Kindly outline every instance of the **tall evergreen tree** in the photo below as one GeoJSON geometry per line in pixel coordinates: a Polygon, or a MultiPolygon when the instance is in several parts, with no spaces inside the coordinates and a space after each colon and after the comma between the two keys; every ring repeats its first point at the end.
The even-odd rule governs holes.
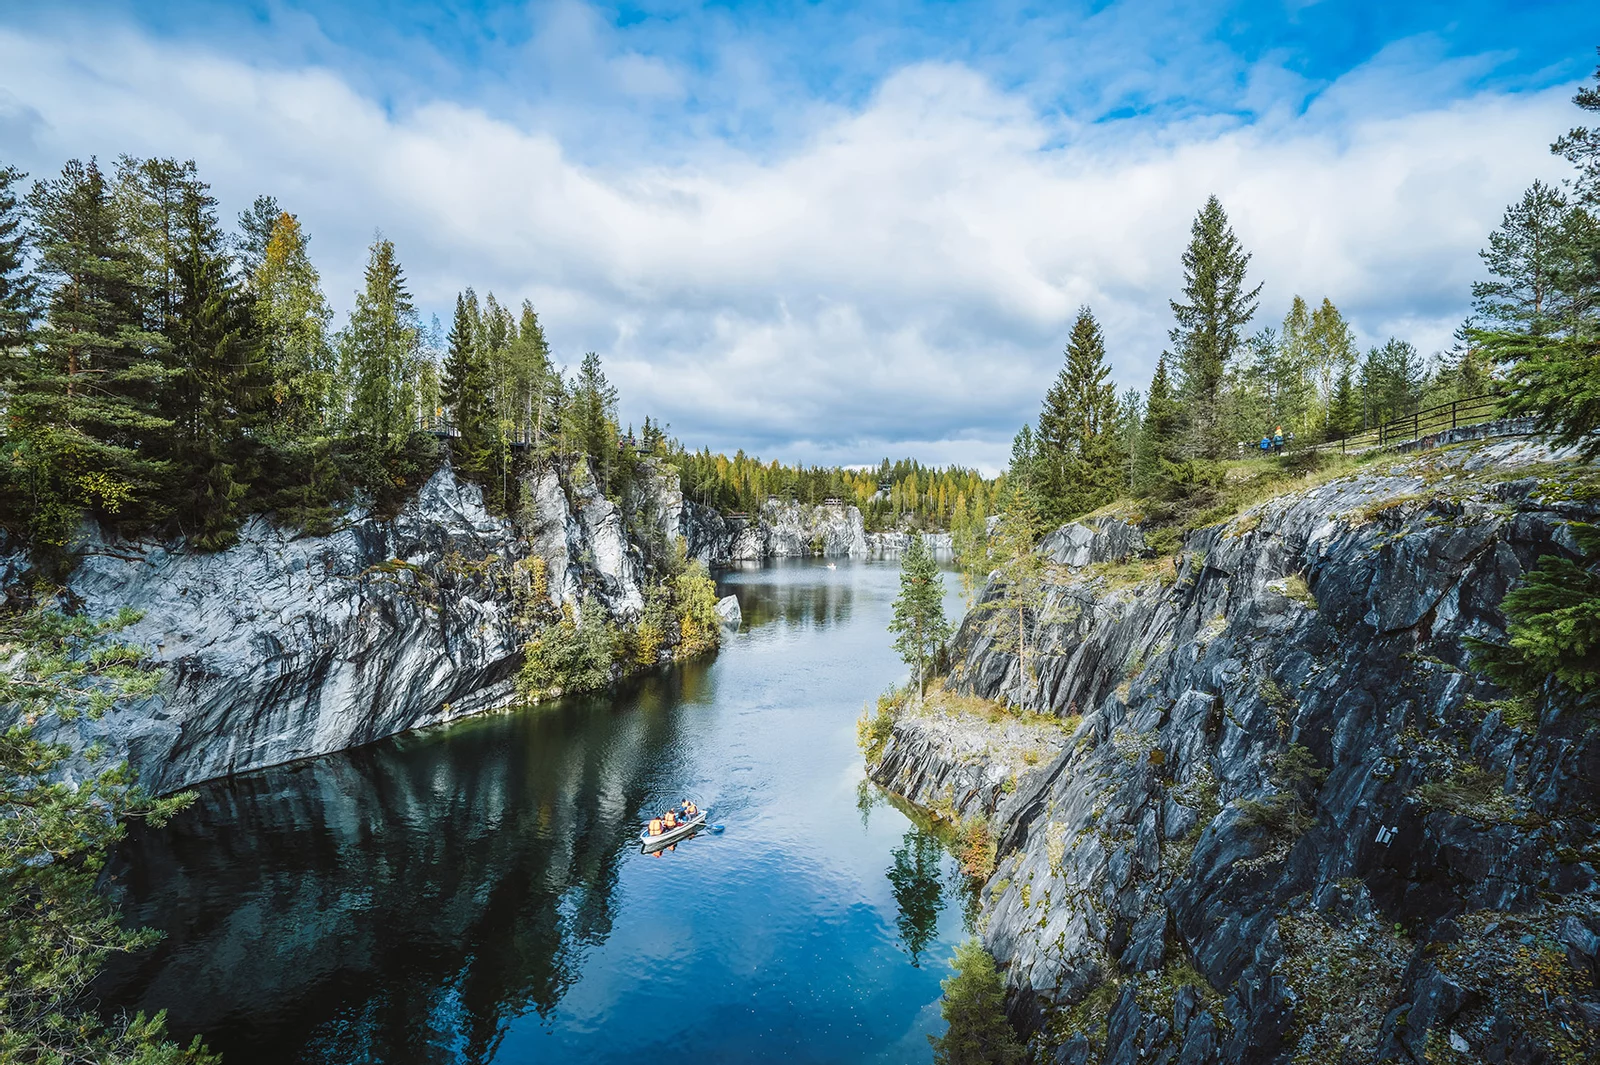
{"type": "Polygon", "coordinates": [[[1046,395],[1038,432],[1039,468],[1048,518],[1055,523],[1065,521],[1099,507],[1116,496],[1122,482],[1117,444],[1117,397],[1106,362],[1103,336],[1089,307],[1080,307],[1065,354],[1066,363],[1046,395]]]}
{"type": "Polygon", "coordinates": [[[165,399],[175,429],[173,458],[176,517],[190,542],[209,551],[233,544],[250,473],[240,467],[247,457],[247,435],[259,422],[264,397],[270,382],[263,356],[260,331],[246,294],[236,279],[223,235],[217,225],[213,200],[200,189],[189,190],[180,209],[182,244],[174,264],[175,294],[169,337],[173,373],[165,399]]]}
{"type": "MultiPolygon", "coordinates": [[[[22,348],[28,340],[36,310],[37,284],[28,267],[28,244],[21,204],[14,187],[25,175],[12,166],[0,166],[0,360],[5,360],[0,366],[8,365],[14,351],[20,357],[22,348]]],[[[6,370],[0,368],[0,389],[9,375],[6,370]]]]}
{"type": "Polygon", "coordinates": [[[41,543],[63,544],[84,511],[117,518],[143,518],[151,513],[165,467],[146,446],[169,431],[172,423],[157,411],[155,397],[169,373],[163,359],[164,337],[144,328],[145,277],[140,257],[127,243],[103,173],[93,161],[68,161],[58,178],[37,182],[28,196],[42,279],[47,287],[44,322],[37,332],[32,356],[13,381],[8,410],[19,446],[12,457],[22,475],[30,505],[30,530],[41,543]]]}
{"type": "Polygon", "coordinates": [[[1182,257],[1185,275],[1184,302],[1170,301],[1177,325],[1170,334],[1180,361],[1190,431],[1189,448],[1194,455],[1213,458],[1222,453],[1225,442],[1219,423],[1220,396],[1225,370],[1243,345],[1243,329],[1254,315],[1261,286],[1245,290],[1245,277],[1250,259],[1233,232],[1218,197],[1212,195],[1197,215],[1191,230],[1191,240],[1182,257]]]}
{"type": "Polygon", "coordinates": [[[604,375],[599,356],[593,352],[587,352],[572,385],[568,415],[576,449],[594,459],[602,490],[609,490],[616,449],[617,392],[604,375]]]}
{"type": "MultiPolygon", "coordinates": [[[[1576,127],[1553,143],[1552,151],[1575,165],[1579,170],[1572,183],[1578,201],[1591,208],[1600,208],[1600,128],[1576,127]]],[[[1572,100],[1582,110],[1600,113],[1600,67],[1594,74],[1595,84],[1580,87],[1572,100]]]]}
{"type": "Polygon", "coordinates": [[[1342,372],[1335,387],[1326,420],[1327,433],[1331,438],[1342,439],[1361,426],[1361,405],[1354,386],[1352,370],[1347,366],[1342,372]]]}
{"type": "Polygon", "coordinates": [[[951,633],[943,608],[943,585],[938,566],[919,534],[912,534],[910,544],[901,561],[900,591],[893,605],[893,615],[888,627],[896,637],[894,649],[912,670],[920,698],[926,687],[927,668],[951,633]]]}
{"type": "Polygon", "coordinates": [[[339,338],[341,357],[350,390],[349,428],[378,455],[391,454],[405,442],[413,426],[415,392],[413,378],[419,342],[419,322],[393,243],[380,236],[370,247],[364,287],[339,338]]]}
{"type": "Polygon", "coordinates": [[[1137,457],[1135,464],[1133,488],[1138,495],[1145,497],[1163,496],[1171,482],[1173,466],[1181,460],[1183,421],[1164,355],[1160,359],[1147,396],[1137,457]]]}
{"type": "Polygon", "coordinates": [[[472,335],[472,323],[464,295],[458,295],[452,326],[447,336],[447,352],[442,381],[442,397],[450,412],[450,424],[457,437],[451,442],[455,466],[463,474],[480,483],[486,482],[495,467],[494,443],[495,439],[489,407],[488,375],[472,335]]]}
{"type": "Polygon", "coordinates": [[[958,945],[951,963],[956,973],[942,982],[941,1016],[947,1023],[947,1030],[941,1037],[928,1036],[934,1050],[934,1065],[1016,1065],[1025,1058],[1025,1049],[1008,1022],[1004,1008],[1005,986],[992,958],[977,939],[971,939],[958,945]]]}

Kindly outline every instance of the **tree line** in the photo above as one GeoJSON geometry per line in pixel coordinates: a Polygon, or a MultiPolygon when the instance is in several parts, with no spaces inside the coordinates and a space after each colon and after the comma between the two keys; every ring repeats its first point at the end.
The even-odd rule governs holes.
{"type": "MultiPolygon", "coordinates": [[[[1248,332],[1259,313],[1262,284],[1248,282],[1250,255],[1241,244],[1218,197],[1211,196],[1196,215],[1183,256],[1183,290],[1170,304],[1174,322],[1147,390],[1115,391],[1104,334],[1091,307],[1079,309],[1065,349],[1063,366],[1045,396],[1037,421],[1024,426],[1013,442],[1008,478],[1014,488],[1026,491],[1044,524],[1059,524],[1127,495],[1156,500],[1179,499],[1218,481],[1220,461],[1254,455],[1259,439],[1285,437],[1303,445],[1335,440],[1438,403],[1486,395],[1493,386],[1493,357],[1463,329],[1463,343],[1425,359],[1410,342],[1393,337],[1360,353],[1349,323],[1326,296],[1315,306],[1296,294],[1280,324],[1248,332]]],[[[1493,300],[1485,295],[1478,304],[1487,310],[1493,300]]]]}
{"type": "Polygon", "coordinates": [[[755,512],[769,499],[815,505],[834,499],[860,507],[867,530],[906,529],[945,531],[982,523],[994,504],[995,482],[973,469],[959,467],[935,468],[907,459],[891,462],[886,458],[876,467],[853,468],[792,466],[747,456],[741,449],[732,458],[706,450],[688,451],[675,441],[666,443],[663,452],[680,471],[685,497],[730,512],[755,512]]]}
{"type": "Polygon", "coordinates": [[[37,546],[63,547],[87,515],[124,532],[178,533],[203,550],[231,545],[243,516],[262,511],[313,532],[327,529],[339,505],[359,496],[391,509],[448,455],[457,472],[482,485],[492,510],[517,513],[519,473],[533,464],[586,457],[605,494],[619,499],[647,455],[677,463],[690,497],[727,509],[755,509],[769,494],[813,503],[834,496],[862,504],[873,522],[938,528],[989,507],[988,484],[973,471],[886,462],[880,471],[793,467],[687,449],[647,417],[641,436],[619,426],[618,395],[593,351],[570,374],[558,365],[536,309],[462,291],[448,326],[421,320],[394,244],[379,234],[369,248],[363,283],[345,323],[337,329],[302,223],[271,196],[260,196],[226,231],[215,198],[191,161],[121,157],[108,172],[94,159],[69,161],[57,175],[29,182],[14,166],[0,169],[0,517],[37,546]]]}

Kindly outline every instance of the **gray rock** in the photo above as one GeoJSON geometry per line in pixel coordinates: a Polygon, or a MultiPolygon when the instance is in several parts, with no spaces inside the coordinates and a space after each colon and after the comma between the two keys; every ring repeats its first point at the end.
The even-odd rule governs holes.
{"type": "MultiPolygon", "coordinates": [[[[1600,897],[1589,861],[1598,840],[1588,813],[1600,797],[1600,730],[1546,708],[1532,736],[1480,709],[1505,694],[1473,669],[1466,638],[1504,639],[1500,599],[1542,552],[1569,550],[1565,523],[1600,519],[1600,506],[1544,487],[1580,470],[1575,453],[1530,440],[1499,439],[1424,453],[1289,493],[1187,537],[1174,570],[1151,561],[1146,579],[1113,584],[1093,563],[1142,557],[1142,541],[1105,522],[1062,527],[1037,548],[1057,568],[1035,616],[1028,671],[1018,668],[1014,638],[997,632],[994,612],[969,611],[951,645],[953,689],[1081,720],[1035,777],[993,808],[1001,854],[977,924],[1034,1025],[1052,1010],[1079,1001],[1115,964],[1124,982],[1104,1060],[1163,1059],[1176,1047],[1178,1062],[1289,1061],[1295,1027],[1325,1022],[1295,1014],[1301,968],[1289,969],[1279,920],[1308,911],[1308,898],[1357,945],[1394,927],[1436,929],[1458,949],[1499,950],[1507,934],[1447,916],[1497,911],[1518,915],[1519,931],[1562,943],[1577,972],[1595,963],[1600,897]],[[1197,970],[1226,1002],[1226,1036],[1196,999],[1156,1020],[1136,1010],[1133,988],[1179,962],[1197,970]],[[1477,766],[1503,785],[1479,806],[1426,797],[1418,789],[1477,766]],[[1303,766],[1284,776],[1291,744],[1303,766]]],[[[1488,1017],[1498,1035],[1480,1042],[1458,1018],[1491,1002],[1425,963],[1425,938],[1384,944],[1385,957],[1416,953],[1382,995],[1392,1020],[1346,1048],[1350,1059],[1417,1058],[1457,1029],[1494,1060],[1538,1060],[1540,1052],[1509,1016],[1488,1017]]],[[[935,782],[955,774],[947,750],[906,746],[875,778],[935,782]]],[[[982,761],[959,768],[962,780],[982,780],[982,761]]],[[[1569,1002],[1564,1023],[1580,1031],[1583,1014],[1569,1002]]],[[[979,602],[1003,594],[995,575],[979,602]]]]}
{"type": "Polygon", "coordinates": [[[736,596],[728,595],[719,600],[716,606],[717,613],[724,627],[731,631],[737,631],[742,622],[742,614],[740,605],[736,596]]]}

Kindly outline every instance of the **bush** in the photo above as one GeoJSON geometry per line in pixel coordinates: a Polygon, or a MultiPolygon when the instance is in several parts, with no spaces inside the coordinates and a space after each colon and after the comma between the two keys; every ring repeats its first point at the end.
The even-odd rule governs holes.
{"type": "Polygon", "coordinates": [[[892,691],[879,697],[875,713],[871,708],[865,709],[857,722],[858,743],[868,764],[875,764],[881,760],[898,714],[898,704],[892,691]]]}
{"type": "Polygon", "coordinates": [[[940,1014],[949,1026],[941,1037],[929,1036],[937,1065],[1014,1065],[1023,1058],[1023,1047],[1006,1018],[1004,1010],[1004,989],[993,959],[975,938],[958,945],[951,963],[956,973],[940,983],[944,994],[940,1014]]]}
{"type": "Polygon", "coordinates": [[[613,681],[613,663],[618,656],[619,642],[617,634],[598,603],[589,598],[576,618],[571,604],[565,605],[561,621],[545,629],[524,645],[524,662],[517,684],[519,697],[534,702],[543,697],[600,689],[613,681]]]}

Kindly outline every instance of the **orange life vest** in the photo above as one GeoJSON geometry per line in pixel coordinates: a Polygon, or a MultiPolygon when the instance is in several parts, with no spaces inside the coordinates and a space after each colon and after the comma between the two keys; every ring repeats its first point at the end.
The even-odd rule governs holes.
{"type": "Polygon", "coordinates": [[[665,827],[670,828],[676,827],[676,819],[673,813],[669,812],[665,815],[664,822],[665,827]]]}
{"type": "Polygon", "coordinates": [[[649,834],[653,836],[661,834],[663,825],[661,819],[655,818],[649,822],[649,834]]]}

